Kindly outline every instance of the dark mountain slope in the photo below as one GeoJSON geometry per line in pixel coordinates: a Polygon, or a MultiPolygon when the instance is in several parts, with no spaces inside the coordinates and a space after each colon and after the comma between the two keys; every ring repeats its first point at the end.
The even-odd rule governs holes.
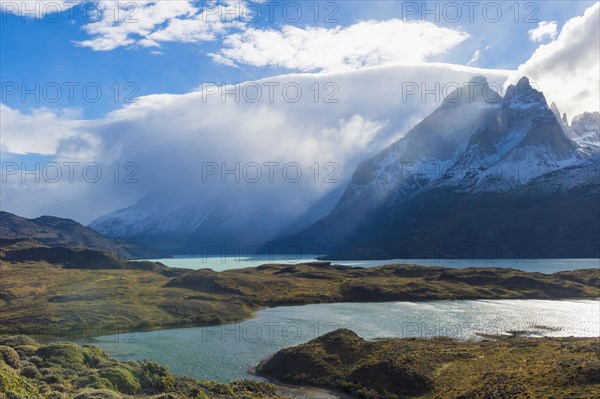
{"type": "Polygon", "coordinates": [[[126,259],[136,259],[161,257],[165,254],[131,242],[112,240],[72,220],[49,216],[44,216],[33,219],[28,219],[3,211],[0,215],[0,239],[28,239],[36,241],[51,247],[83,248],[105,252],[126,259]]]}

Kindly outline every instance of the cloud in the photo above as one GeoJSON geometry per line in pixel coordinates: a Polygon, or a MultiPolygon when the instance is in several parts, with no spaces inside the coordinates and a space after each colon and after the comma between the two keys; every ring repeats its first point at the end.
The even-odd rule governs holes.
{"type": "Polygon", "coordinates": [[[1,116],[13,115],[13,120],[2,126],[3,151],[17,150],[21,153],[40,152],[68,162],[77,148],[84,153],[84,145],[74,148],[80,142],[90,142],[85,162],[97,162],[105,167],[105,179],[95,185],[80,181],[74,184],[29,185],[26,190],[10,181],[2,186],[3,209],[30,216],[53,214],[72,217],[82,222],[88,222],[101,215],[130,205],[143,196],[156,192],[166,198],[165,206],[176,207],[190,195],[211,196],[220,204],[229,204],[260,220],[263,231],[282,227],[276,223],[295,219],[338,185],[323,182],[327,162],[337,165],[336,179],[342,184],[351,176],[358,162],[396,140],[441,103],[445,87],[450,90],[469,81],[473,76],[483,74],[498,85],[503,85],[511,71],[498,71],[443,64],[410,64],[375,67],[336,73],[291,74],[219,88],[208,84],[201,90],[181,95],[162,94],[140,97],[138,103],[126,106],[98,120],[83,121],[74,116],[70,118],[48,115],[29,127],[26,135],[20,133],[36,113],[25,114],[3,107],[1,116]],[[276,162],[282,165],[294,162],[302,166],[303,178],[298,184],[282,181],[280,168],[273,184],[263,181],[256,184],[211,179],[204,183],[201,171],[204,162],[214,162],[234,169],[236,164],[276,162]],[[113,170],[108,168],[116,162],[122,167],[131,161],[139,167],[137,184],[116,184],[112,182],[113,170]],[[315,183],[314,168],[315,162],[321,167],[320,179],[315,183]],[[255,100],[257,87],[261,87],[262,95],[255,100]],[[48,139],[42,147],[37,139],[48,139]],[[266,221],[273,221],[273,225],[266,226],[266,221]]]}
{"type": "Polygon", "coordinates": [[[182,42],[189,43],[215,40],[232,29],[242,29],[245,25],[242,19],[250,16],[241,12],[244,1],[215,1],[204,3],[200,6],[196,1],[172,0],[174,1],[119,1],[101,2],[97,3],[99,20],[83,26],[83,30],[90,35],[91,39],[76,42],[79,46],[88,47],[96,51],[109,51],[121,47],[139,46],[144,47],[160,47],[161,43],[170,42],[182,42]]]}
{"type": "Polygon", "coordinates": [[[586,111],[595,111],[600,109],[600,79],[598,71],[600,70],[600,54],[598,50],[600,46],[600,3],[596,3],[585,11],[584,15],[573,18],[566,22],[557,38],[552,42],[539,46],[529,60],[519,66],[518,71],[510,80],[514,81],[524,75],[529,77],[531,81],[535,82],[544,93],[547,99],[556,103],[561,111],[566,113],[571,117],[586,111]]]}
{"type": "Polygon", "coordinates": [[[440,27],[428,22],[414,22],[393,19],[384,21],[363,21],[347,27],[338,27],[329,29],[318,27],[301,28],[288,25],[283,26],[281,30],[252,28],[228,36],[224,41],[224,48],[211,55],[214,61],[228,65],[243,64],[261,67],[271,66],[303,71],[340,71],[372,66],[399,63],[414,63],[423,62],[434,56],[444,54],[468,38],[468,34],[459,30],[440,27]]]}
{"type": "Polygon", "coordinates": [[[531,41],[537,42],[541,42],[547,39],[553,40],[556,39],[558,32],[558,26],[556,21],[540,21],[537,27],[528,31],[529,37],[531,41]]]}
{"type": "Polygon", "coordinates": [[[470,66],[474,64],[480,59],[481,55],[481,50],[476,50],[473,55],[469,62],[468,61],[467,65],[470,66]]]}
{"type": "Polygon", "coordinates": [[[185,1],[178,0],[174,1],[140,2],[97,2],[99,21],[86,24],[82,28],[93,38],[75,43],[81,46],[89,47],[97,51],[108,51],[119,47],[137,44],[143,46],[157,46],[156,42],[150,41],[147,37],[159,27],[179,17],[188,17],[194,15],[198,10],[192,5],[192,1],[185,1]]]}
{"type": "Polygon", "coordinates": [[[29,114],[20,112],[0,103],[0,129],[2,133],[2,143],[0,148],[3,153],[24,154],[56,155],[60,152],[66,155],[77,157],[89,156],[94,147],[100,140],[89,133],[85,130],[85,122],[78,120],[79,113],[73,109],[53,110],[46,108],[33,109],[29,114]]]}

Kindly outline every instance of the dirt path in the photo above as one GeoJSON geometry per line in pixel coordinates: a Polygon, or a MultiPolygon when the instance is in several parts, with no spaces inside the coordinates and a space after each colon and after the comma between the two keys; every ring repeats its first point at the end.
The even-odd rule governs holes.
{"type": "Polygon", "coordinates": [[[257,378],[273,384],[277,386],[280,393],[295,399],[355,399],[354,397],[329,389],[311,386],[287,384],[273,378],[257,375],[255,367],[251,367],[248,372],[257,378]]]}

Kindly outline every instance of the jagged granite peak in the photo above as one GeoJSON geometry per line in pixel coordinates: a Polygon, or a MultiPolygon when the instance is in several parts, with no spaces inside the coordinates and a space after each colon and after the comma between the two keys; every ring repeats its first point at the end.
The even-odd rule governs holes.
{"type": "Polygon", "coordinates": [[[489,84],[486,77],[482,76],[474,76],[469,82],[453,91],[444,98],[441,108],[451,107],[468,103],[491,104],[495,104],[501,102],[502,98],[489,84]]]}
{"type": "Polygon", "coordinates": [[[484,121],[496,119],[496,110],[500,107],[501,97],[490,88],[486,78],[476,77],[459,89],[460,101],[449,102],[445,100],[435,111],[412,128],[404,137],[382,151],[374,157],[361,162],[354,173],[350,183],[340,200],[340,204],[360,203],[375,207],[391,198],[402,198],[419,189],[441,176],[444,171],[453,164],[456,158],[464,149],[468,140],[484,121]]]}
{"type": "MultiPolygon", "coordinates": [[[[304,240],[334,242],[339,246],[334,259],[408,257],[403,244],[480,242],[484,240],[502,246],[504,256],[521,256],[514,247],[515,240],[534,241],[537,253],[528,256],[563,257],[598,257],[600,235],[595,221],[600,215],[600,186],[594,176],[597,172],[599,159],[582,150],[582,145],[572,137],[591,137],[593,143],[597,138],[599,114],[586,114],[573,120],[574,129],[569,128],[555,104],[549,106],[544,96],[525,77],[509,87],[504,97],[497,103],[474,101],[443,104],[396,142],[358,167],[340,202],[332,212],[309,228],[291,237],[295,242],[304,240]]],[[[411,255],[417,257],[423,254],[417,250],[411,255]]],[[[484,79],[476,79],[475,83],[484,84],[484,79]]]]}
{"type": "Polygon", "coordinates": [[[600,153],[600,112],[586,112],[580,115],[575,116],[570,127],[569,132],[570,137],[579,145],[583,153],[592,154],[600,153]]]}
{"type": "Polygon", "coordinates": [[[559,119],[563,124],[566,128],[569,128],[568,117],[566,113],[561,114],[555,102],[552,102],[550,108],[555,115],[557,119],[559,119]]]}
{"type": "Polygon", "coordinates": [[[547,106],[546,100],[542,92],[539,91],[534,88],[527,77],[522,77],[517,83],[516,85],[510,85],[507,89],[504,98],[504,103],[519,107],[525,107],[534,106],[539,104],[543,104],[547,106]]]}
{"type": "Polygon", "coordinates": [[[555,102],[552,102],[550,106],[550,108],[557,118],[561,119],[561,114],[555,102]]]}

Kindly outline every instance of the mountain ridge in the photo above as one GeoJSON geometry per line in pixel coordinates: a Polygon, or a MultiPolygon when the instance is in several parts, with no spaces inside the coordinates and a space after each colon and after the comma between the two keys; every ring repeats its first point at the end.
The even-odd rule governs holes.
{"type": "Polygon", "coordinates": [[[26,239],[36,241],[49,247],[72,248],[84,248],[104,252],[120,258],[129,259],[155,258],[167,256],[166,254],[130,241],[114,240],[104,236],[94,230],[84,226],[73,220],[51,216],[45,216],[29,219],[4,211],[0,211],[0,240],[13,240],[26,239]]]}
{"type": "MultiPolygon", "coordinates": [[[[397,142],[360,164],[336,208],[328,215],[306,229],[277,243],[327,242],[336,246],[324,259],[354,259],[430,257],[535,257],[598,257],[600,233],[594,221],[600,217],[599,194],[600,158],[593,150],[595,134],[598,130],[594,113],[575,118],[571,127],[560,117],[556,105],[549,107],[543,94],[532,87],[528,79],[524,77],[509,87],[501,101],[495,96],[474,97],[474,101],[450,105],[444,103],[397,142]],[[592,138],[586,146],[575,140],[575,136],[592,138]],[[491,256],[485,247],[498,249],[491,256]],[[474,243],[480,248],[465,250],[474,243]],[[438,148],[428,148],[433,141],[438,148]]],[[[476,77],[469,84],[486,85],[485,77],[476,77]]]]}

